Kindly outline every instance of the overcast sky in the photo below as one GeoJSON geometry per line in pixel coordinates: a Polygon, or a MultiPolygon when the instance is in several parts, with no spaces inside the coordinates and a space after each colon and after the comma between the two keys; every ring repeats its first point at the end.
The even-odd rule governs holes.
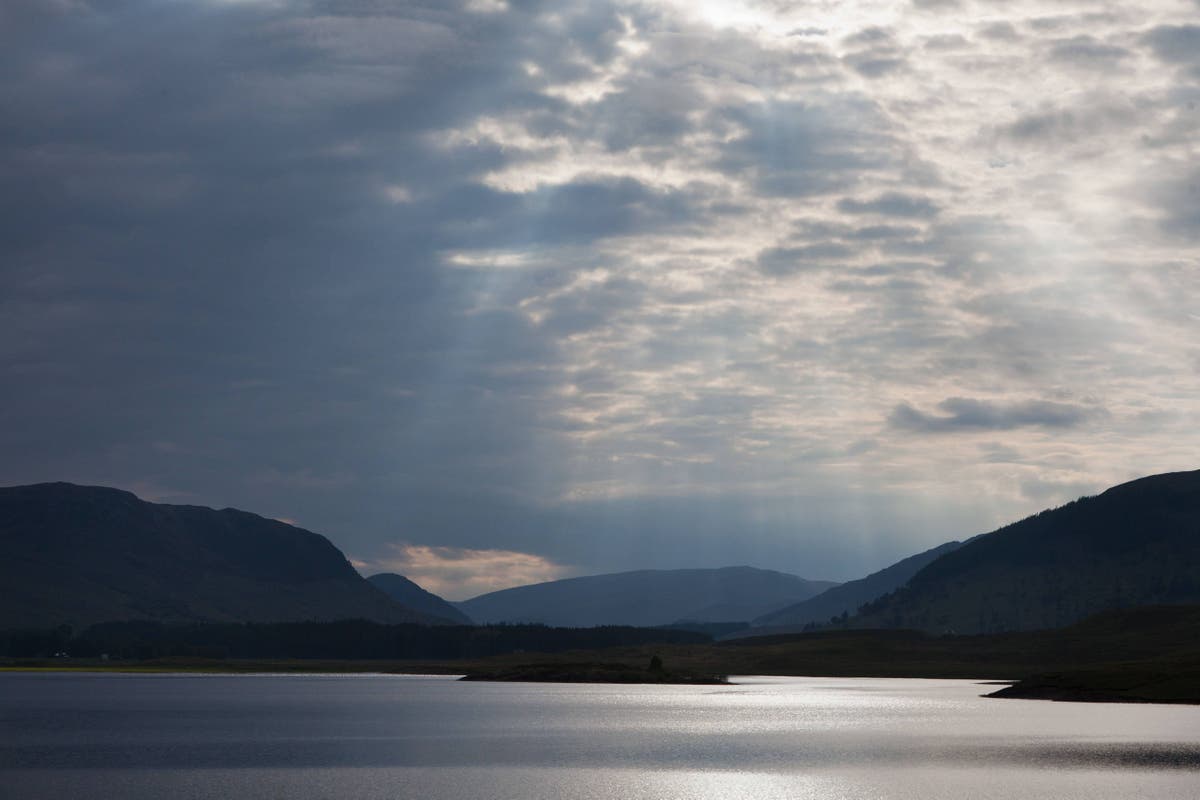
{"type": "Polygon", "coordinates": [[[1012,0],[545,2],[272,2],[4,0],[0,15],[0,483],[58,480],[121,486],[153,501],[239,507],[327,534],[366,574],[391,569],[455,599],[516,583],[622,569],[752,564],[821,579],[852,579],[920,549],[973,534],[1139,475],[1200,467],[1200,5],[1190,0],[1132,3],[1012,0]]]}

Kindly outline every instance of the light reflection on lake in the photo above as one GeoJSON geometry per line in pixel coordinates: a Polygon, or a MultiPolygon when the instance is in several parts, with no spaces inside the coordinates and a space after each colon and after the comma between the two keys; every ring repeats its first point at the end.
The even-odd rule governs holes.
{"type": "Polygon", "coordinates": [[[1200,707],[1058,703],[980,698],[990,688],[969,681],[800,678],[739,678],[737,686],[628,686],[460,683],[446,678],[403,676],[231,676],[8,673],[0,676],[0,796],[17,798],[421,798],[430,800],[568,798],[912,798],[1194,798],[1200,795],[1200,707]]]}

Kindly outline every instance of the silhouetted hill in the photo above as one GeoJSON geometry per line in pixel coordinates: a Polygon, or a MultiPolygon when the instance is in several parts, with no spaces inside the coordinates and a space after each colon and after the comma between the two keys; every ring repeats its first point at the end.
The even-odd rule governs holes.
{"type": "Polygon", "coordinates": [[[394,600],[409,608],[459,624],[468,625],[473,624],[472,620],[444,599],[424,589],[406,577],[395,573],[382,573],[370,576],[367,580],[394,600]]]}
{"type": "Polygon", "coordinates": [[[915,574],[905,587],[868,605],[852,624],[861,627],[912,628],[936,632],[981,633],[1061,627],[1103,610],[1155,604],[1200,603],[1200,470],[1145,477],[1036,515],[974,539],[953,552],[941,556],[915,574]]]}
{"type": "Polygon", "coordinates": [[[462,610],[479,623],[506,622],[535,622],[558,626],[633,625],[647,626],[666,625],[682,620],[709,622],[745,621],[769,611],[812,596],[836,584],[825,581],[811,581],[789,574],[747,567],[730,567],[718,569],[649,570],[572,578],[496,591],[457,604],[462,610]]]}
{"type": "MultiPolygon", "coordinates": [[[[802,627],[811,623],[823,624],[829,622],[831,618],[845,614],[852,616],[857,613],[860,606],[904,585],[922,568],[940,556],[959,548],[963,543],[953,541],[909,557],[863,578],[841,584],[809,599],[751,620],[755,627],[802,627]]],[[[757,635],[752,629],[736,635],[757,635]]]]}
{"type": "Polygon", "coordinates": [[[55,483],[0,488],[0,578],[4,600],[0,607],[0,628],[39,627],[68,624],[78,628],[95,623],[120,620],[277,622],[358,617],[393,623],[439,621],[396,603],[357,574],[340,551],[321,535],[239,510],[153,504],[116,489],[55,483]]]}

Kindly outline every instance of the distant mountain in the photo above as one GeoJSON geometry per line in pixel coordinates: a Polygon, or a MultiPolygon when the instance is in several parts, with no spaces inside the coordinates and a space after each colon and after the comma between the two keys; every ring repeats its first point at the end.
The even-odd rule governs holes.
{"type": "Polygon", "coordinates": [[[454,606],[437,595],[427,591],[411,580],[401,575],[393,573],[381,573],[370,576],[367,580],[394,600],[409,608],[463,625],[472,625],[473,621],[454,606]]]}
{"type": "Polygon", "coordinates": [[[3,588],[0,628],[70,625],[80,628],[94,623],[121,620],[264,622],[364,618],[384,622],[441,622],[400,605],[358,575],[339,550],[318,534],[243,511],[148,503],[123,490],[55,483],[0,488],[0,584],[3,588]]]}
{"type": "MultiPolygon", "coordinates": [[[[810,623],[827,623],[833,617],[845,614],[852,616],[856,614],[860,606],[904,585],[921,569],[940,556],[958,549],[962,542],[952,541],[907,558],[863,578],[835,586],[814,597],[756,618],[751,623],[756,627],[802,627],[810,623]]],[[[742,632],[742,635],[755,635],[752,629],[742,632]]]]}
{"type": "Polygon", "coordinates": [[[745,621],[775,609],[808,598],[836,584],[826,581],[811,581],[793,575],[743,566],[713,569],[648,570],[572,578],[497,591],[456,604],[478,623],[509,622],[537,622],[555,626],[580,627],[603,625],[661,626],[684,620],[710,622],[745,621]]]}
{"type": "Polygon", "coordinates": [[[982,633],[1062,627],[1103,610],[1157,604],[1200,604],[1200,470],[1146,477],[1038,514],[975,539],[931,562],[910,579],[906,587],[869,604],[851,624],[857,627],[913,628],[936,632],[982,633]]]}

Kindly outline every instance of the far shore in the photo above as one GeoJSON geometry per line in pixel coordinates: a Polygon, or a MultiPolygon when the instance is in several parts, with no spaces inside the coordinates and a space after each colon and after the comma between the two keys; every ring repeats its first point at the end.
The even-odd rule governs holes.
{"type": "Polygon", "coordinates": [[[130,653],[110,653],[111,658],[0,658],[0,671],[235,674],[256,673],[295,674],[418,674],[464,676],[470,680],[620,683],[715,683],[737,675],[960,679],[1008,684],[990,695],[1001,698],[1200,704],[1200,647],[1194,634],[1200,624],[1200,607],[1146,607],[1105,613],[1064,629],[1002,633],[972,636],[931,634],[907,630],[836,630],[746,638],[711,643],[651,643],[547,653],[531,651],[465,658],[429,657],[419,659],[294,658],[283,655],[207,657],[187,653],[138,659],[130,653]]]}
{"type": "Polygon", "coordinates": [[[362,673],[460,676],[467,672],[463,665],[454,665],[444,662],[363,660],[273,659],[215,659],[165,658],[142,660],[109,659],[6,659],[0,660],[0,672],[54,672],[61,673],[84,672],[157,674],[184,673],[228,674],[351,674],[362,673]]]}
{"type": "MultiPolygon", "coordinates": [[[[0,672],[40,673],[177,674],[214,675],[335,675],[340,674],[425,675],[456,677],[462,680],[508,682],[736,685],[738,675],[761,675],[794,676],[798,674],[761,670],[736,673],[689,672],[657,673],[619,663],[596,661],[567,663],[548,657],[544,662],[497,665],[505,659],[468,661],[311,660],[305,659],[204,659],[170,658],[143,661],[86,659],[8,659],[0,661],[0,672]]],[[[980,685],[1001,687],[983,697],[1084,702],[1158,703],[1200,705],[1200,670],[1193,665],[1153,669],[1140,664],[1095,669],[1035,675],[1022,678],[1000,678],[994,675],[946,675],[944,669],[913,669],[901,675],[895,669],[875,676],[860,669],[823,670],[808,672],[804,677],[948,678],[977,681],[980,685]]]]}

